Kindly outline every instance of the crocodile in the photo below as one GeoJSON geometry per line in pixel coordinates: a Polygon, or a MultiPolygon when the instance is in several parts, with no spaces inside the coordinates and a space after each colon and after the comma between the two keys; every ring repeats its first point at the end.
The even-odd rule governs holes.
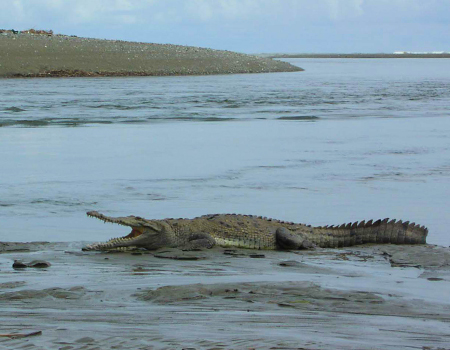
{"type": "Polygon", "coordinates": [[[278,249],[287,249],[291,250],[317,248],[338,248],[369,243],[378,244],[384,243],[399,244],[426,244],[427,228],[414,223],[386,219],[356,222],[334,226],[314,226],[282,221],[254,215],[224,214],[205,215],[191,219],[180,219],[169,218],[161,220],[148,220],[138,216],[116,217],[107,216],[95,211],[90,211],[86,215],[111,223],[130,227],[131,231],[127,236],[111,239],[102,243],[95,243],[85,246],[82,250],[89,251],[123,251],[143,248],[149,250],[153,250],[168,247],[190,250],[209,248],[215,246],[273,250],[278,249]]]}

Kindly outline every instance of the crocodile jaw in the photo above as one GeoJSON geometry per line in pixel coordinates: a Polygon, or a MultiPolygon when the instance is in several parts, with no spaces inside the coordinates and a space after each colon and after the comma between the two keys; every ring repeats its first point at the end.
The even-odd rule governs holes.
{"type": "Polygon", "coordinates": [[[151,250],[157,249],[171,244],[170,236],[172,232],[170,226],[162,220],[148,220],[137,216],[115,217],[110,217],[94,211],[91,211],[86,214],[90,217],[94,217],[105,222],[113,223],[131,228],[133,230],[126,236],[112,239],[106,242],[100,243],[95,243],[87,246],[82,250],[117,251],[123,251],[134,250],[138,248],[143,248],[151,250]]]}
{"type": "Polygon", "coordinates": [[[123,237],[113,238],[105,242],[99,242],[87,245],[81,249],[84,251],[127,251],[134,250],[138,249],[138,245],[140,240],[139,237],[142,233],[135,237],[129,237],[130,235],[134,235],[137,230],[134,227],[132,231],[129,235],[123,237]]]}
{"type": "Polygon", "coordinates": [[[115,238],[105,242],[99,242],[87,245],[81,249],[84,251],[129,251],[138,249],[138,246],[133,244],[132,240],[121,238],[115,238]]]}
{"type": "Polygon", "coordinates": [[[134,227],[129,225],[128,219],[133,220],[135,217],[125,218],[125,220],[121,220],[121,218],[113,218],[105,216],[97,212],[88,212],[87,215],[89,217],[94,217],[105,222],[113,223],[124,226],[131,227],[132,231],[128,235],[121,237],[113,238],[105,242],[99,242],[87,245],[81,249],[84,251],[127,251],[134,250],[138,249],[138,245],[140,240],[140,236],[143,234],[144,228],[142,227],[134,227]]]}

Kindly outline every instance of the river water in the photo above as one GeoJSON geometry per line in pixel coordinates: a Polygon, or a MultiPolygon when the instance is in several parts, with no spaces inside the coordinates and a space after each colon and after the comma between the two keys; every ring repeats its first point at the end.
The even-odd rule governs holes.
{"type": "Polygon", "coordinates": [[[305,72],[222,76],[29,79],[0,80],[0,241],[100,241],[128,233],[126,229],[98,222],[85,216],[86,211],[94,209],[112,216],[137,215],[149,218],[192,217],[209,213],[247,213],[316,225],[335,224],[366,219],[393,218],[415,221],[430,228],[428,243],[449,245],[450,145],[450,59],[289,59],[291,63],[304,67],[305,72]]]}

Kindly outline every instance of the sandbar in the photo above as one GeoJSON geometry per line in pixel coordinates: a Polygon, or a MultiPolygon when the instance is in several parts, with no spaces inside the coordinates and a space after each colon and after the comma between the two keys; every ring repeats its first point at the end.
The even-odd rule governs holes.
{"type": "Polygon", "coordinates": [[[302,69],[289,63],[235,52],[187,46],[164,44],[159,44],[85,38],[63,35],[44,35],[24,33],[5,33],[0,33],[0,78],[27,77],[85,77],[108,76],[157,76],[192,75],[286,72],[302,71],[302,69]]]}

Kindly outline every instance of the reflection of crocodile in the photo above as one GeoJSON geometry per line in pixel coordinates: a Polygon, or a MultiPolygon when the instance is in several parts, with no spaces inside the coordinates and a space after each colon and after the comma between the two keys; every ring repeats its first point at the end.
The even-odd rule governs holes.
{"type": "Polygon", "coordinates": [[[368,243],[421,244],[425,244],[428,231],[425,227],[412,223],[385,219],[383,220],[345,224],[338,226],[312,227],[307,225],[281,221],[250,215],[222,214],[207,215],[191,219],[177,219],[149,220],[134,216],[122,217],[109,217],[92,210],[87,215],[108,222],[131,227],[131,233],[121,238],[112,239],[104,243],[97,243],[86,246],[83,250],[127,250],[131,248],[144,248],[152,250],[164,247],[175,247],[183,249],[210,248],[215,245],[256,249],[306,249],[316,246],[326,248],[342,247],[368,243]]]}

